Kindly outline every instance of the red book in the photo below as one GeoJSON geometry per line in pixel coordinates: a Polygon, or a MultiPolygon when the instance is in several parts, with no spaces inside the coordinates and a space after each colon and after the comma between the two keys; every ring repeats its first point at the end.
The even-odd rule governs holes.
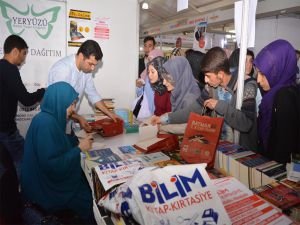
{"type": "Polygon", "coordinates": [[[118,135],[123,133],[123,121],[119,119],[115,122],[111,119],[110,118],[106,118],[104,119],[98,120],[94,122],[90,122],[89,124],[92,128],[93,130],[97,132],[101,135],[105,137],[109,137],[118,135]]]}
{"type": "Polygon", "coordinates": [[[179,146],[178,139],[177,135],[169,134],[158,134],[157,137],[148,140],[144,140],[133,145],[135,148],[145,153],[151,153],[161,151],[165,151],[163,152],[179,149],[179,146]]]}
{"type": "Polygon", "coordinates": [[[292,189],[280,183],[276,182],[271,184],[265,185],[261,187],[253,189],[253,191],[257,193],[257,194],[265,199],[277,207],[282,210],[286,210],[293,206],[294,206],[300,203],[300,198],[299,193],[292,189]]]}

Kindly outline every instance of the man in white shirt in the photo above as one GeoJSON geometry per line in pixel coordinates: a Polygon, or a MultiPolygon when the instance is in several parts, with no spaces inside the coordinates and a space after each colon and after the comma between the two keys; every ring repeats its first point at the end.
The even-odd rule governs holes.
{"type": "MultiPolygon", "coordinates": [[[[81,46],[78,50],[77,54],[68,56],[60,60],[54,64],[50,70],[48,77],[48,85],[52,84],[59,81],[64,81],[70,84],[79,94],[79,101],[81,101],[84,93],[86,94],[88,99],[90,103],[100,110],[115,121],[118,116],[108,110],[103,102],[101,97],[95,88],[94,83],[92,77],[92,73],[99,62],[103,56],[102,50],[97,42],[93,40],[86,40],[81,46]]],[[[76,113],[72,114],[72,119],[76,120],[80,123],[81,127],[87,131],[91,131],[91,128],[85,119],[81,116],[76,113]]]]}

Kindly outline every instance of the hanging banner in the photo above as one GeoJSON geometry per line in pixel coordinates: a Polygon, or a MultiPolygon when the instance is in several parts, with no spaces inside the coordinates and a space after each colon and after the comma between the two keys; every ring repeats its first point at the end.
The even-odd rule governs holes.
{"type": "MultiPolygon", "coordinates": [[[[3,45],[5,40],[9,35],[14,34],[21,36],[26,42],[29,47],[26,62],[20,69],[21,78],[25,86],[29,92],[33,92],[42,87],[46,86],[49,69],[55,62],[66,55],[66,47],[65,43],[66,37],[66,21],[65,12],[66,2],[48,1],[26,0],[0,0],[0,30],[1,34],[0,39],[0,57],[3,58],[3,45]]],[[[35,107],[26,107],[19,105],[16,119],[19,130],[22,135],[25,135],[33,116],[40,110],[39,105],[35,107]]]]}
{"type": "Polygon", "coordinates": [[[193,49],[205,53],[205,49],[207,41],[206,39],[207,21],[202,21],[197,24],[194,30],[194,34],[193,49]]]}
{"type": "MultiPolygon", "coordinates": [[[[253,48],[255,45],[255,28],[256,16],[257,0],[251,0],[250,2],[249,0],[248,25],[248,29],[246,33],[248,37],[247,47],[249,48],[253,48]]],[[[236,37],[238,47],[240,47],[241,38],[242,20],[242,6],[243,2],[242,1],[238,1],[236,2],[235,3],[235,8],[234,21],[235,25],[236,37]]]]}

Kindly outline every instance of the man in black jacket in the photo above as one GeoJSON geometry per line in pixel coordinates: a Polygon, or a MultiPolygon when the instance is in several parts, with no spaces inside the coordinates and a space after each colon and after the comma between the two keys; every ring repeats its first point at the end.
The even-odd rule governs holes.
{"type": "Polygon", "coordinates": [[[138,76],[140,79],[140,75],[144,70],[145,69],[148,62],[148,56],[149,52],[153,50],[155,48],[156,42],[153,36],[148,36],[144,38],[144,53],[145,53],[144,57],[140,58],[139,61],[139,72],[138,76]]]}
{"type": "Polygon", "coordinates": [[[18,175],[20,174],[20,164],[23,154],[24,138],[19,133],[15,119],[17,111],[18,102],[22,103],[25,106],[31,106],[41,101],[45,91],[43,88],[33,93],[29,93],[25,87],[20,76],[18,67],[24,63],[28,52],[28,47],[25,41],[20,37],[16,35],[11,35],[4,41],[4,57],[0,61],[0,106],[1,104],[0,113],[0,142],[2,142],[9,151],[16,167],[18,175]]]}

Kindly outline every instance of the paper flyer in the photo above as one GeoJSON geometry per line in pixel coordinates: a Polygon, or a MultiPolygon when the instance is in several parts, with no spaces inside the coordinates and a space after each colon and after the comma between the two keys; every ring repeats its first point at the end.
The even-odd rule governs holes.
{"type": "Polygon", "coordinates": [[[142,160],[140,159],[128,159],[128,160],[116,162],[109,163],[101,165],[100,165],[94,168],[100,181],[106,191],[112,187],[118,184],[124,183],[125,182],[130,178],[139,170],[143,168],[144,168],[144,164],[142,160]]]}

